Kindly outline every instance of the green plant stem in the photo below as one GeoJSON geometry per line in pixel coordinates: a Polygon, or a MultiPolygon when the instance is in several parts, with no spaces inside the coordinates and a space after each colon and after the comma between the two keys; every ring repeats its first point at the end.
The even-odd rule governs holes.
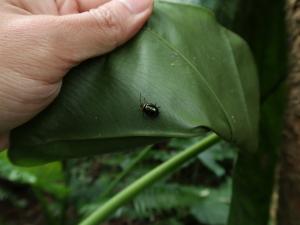
{"type": "Polygon", "coordinates": [[[128,175],[136,166],[137,165],[145,158],[150,151],[152,147],[153,146],[148,146],[142,150],[138,155],[124,171],[117,176],[114,180],[109,186],[102,196],[100,197],[105,197],[111,194],[111,193],[122,179],[128,175]]]}
{"type": "Polygon", "coordinates": [[[203,151],[207,149],[221,139],[215,134],[211,134],[199,142],[183,151],[169,160],[160,165],[136,181],[130,185],[122,191],[106,202],[103,206],[98,209],[87,218],[78,225],[98,225],[103,222],[115,212],[119,208],[131,200],[143,190],[147,188],[158,180],[170,174],[179,168],[189,160],[193,158],[203,151]]]}
{"type": "Polygon", "coordinates": [[[44,196],[42,191],[37,188],[33,187],[32,186],[32,190],[36,198],[40,204],[48,225],[53,225],[57,223],[55,223],[55,219],[50,210],[48,206],[49,205],[46,200],[44,196]]]}

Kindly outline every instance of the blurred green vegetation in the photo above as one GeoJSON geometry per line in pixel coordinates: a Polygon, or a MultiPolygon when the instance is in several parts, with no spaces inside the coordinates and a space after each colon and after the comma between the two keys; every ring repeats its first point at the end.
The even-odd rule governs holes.
{"type": "MultiPolygon", "coordinates": [[[[2,212],[0,216],[1,225],[22,225],[26,224],[37,225],[41,224],[60,225],[77,224],[80,220],[88,215],[116,193],[151,169],[160,164],[183,149],[197,142],[200,138],[174,139],[169,142],[161,143],[146,151],[140,162],[131,165],[140,154],[140,151],[105,155],[100,157],[71,160],[61,163],[54,163],[39,167],[29,168],[22,168],[12,165],[7,159],[5,152],[0,155],[0,208],[2,212]],[[127,171],[127,175],[123,176],[121,180],[117,177],[127,171]],[[107,189],[112,187],[111,183],[115,184],[112,190],[108,194],[107,189]],[[126,170],[131,167],[130,171],[126,170]]],[[[236,151],[229,143],[221,142],[185,165],[171,176],[147,189],[129,204],[119,209],[108,224],[174,224],[225,225],[228,216],[231,194],[231,173],[236,155],[236,151]]]]}

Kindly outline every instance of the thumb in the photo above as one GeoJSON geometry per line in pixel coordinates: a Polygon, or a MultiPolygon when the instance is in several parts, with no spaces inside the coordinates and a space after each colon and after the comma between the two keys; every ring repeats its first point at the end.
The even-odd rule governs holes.
{"type": "Polygon", "coordinates": [[[78,14],[68,15],[57,17],[58,24],[56,28],[56,37],[63,45],[61,54],[68,54],[64,56],[71,59],[72,61],[79,62],[88,58],[107,53],[128,40],[136,34],[146,21],[152,12],[153,4],[153,0],[113,0],[104,4],[97,8],[78,14]]]}

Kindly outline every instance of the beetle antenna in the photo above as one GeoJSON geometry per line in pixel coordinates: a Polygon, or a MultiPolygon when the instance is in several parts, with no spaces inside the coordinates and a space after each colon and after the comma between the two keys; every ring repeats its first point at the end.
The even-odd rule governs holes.
{"type": "Polygon", "coordinates": [[[140,95],[140,105],[142,105],[141,96],[141,92],[140,95]]]}

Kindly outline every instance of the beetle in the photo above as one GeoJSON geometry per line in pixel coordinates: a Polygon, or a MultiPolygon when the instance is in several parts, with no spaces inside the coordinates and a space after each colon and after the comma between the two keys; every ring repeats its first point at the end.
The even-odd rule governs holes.
{"type": "Polygon", "coordinates": [[[143,114],[148,116],[149,118],[154,119],[158,117],[160,113],[159,109],[159,108],[161,108],[156,105],[151,103],[147,103],[144,98],[144,104],[141,100],[141,94],[140,97],[140,109],[143,113],[143,114]]]}

